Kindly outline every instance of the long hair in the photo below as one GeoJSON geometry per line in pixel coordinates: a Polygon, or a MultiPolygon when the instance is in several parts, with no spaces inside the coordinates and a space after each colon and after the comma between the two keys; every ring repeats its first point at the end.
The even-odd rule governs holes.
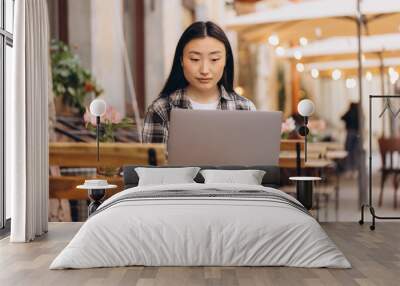
{"type": "Polygon", "coordinates": [[[215,38],[224,44],[226,52],[226,61],[222,77],[218,82],[218,86],[223,85],[228,92],[233,92],[234,67],[234,63],[231,46],[227,37],[223,30],[216,24],[210,21],[205,22],[201,21],[193,23],[184,31],[179,40],[176,48],[171,71],[165,84],[160,94],[161,97],[166,97],[177,90],[184,88],[188,85],[188,82],[184,76],[183,68],[181,62],[183,55],[183,50],[187,43],[194,39],[203,38],[207,36],[215,38]]]}

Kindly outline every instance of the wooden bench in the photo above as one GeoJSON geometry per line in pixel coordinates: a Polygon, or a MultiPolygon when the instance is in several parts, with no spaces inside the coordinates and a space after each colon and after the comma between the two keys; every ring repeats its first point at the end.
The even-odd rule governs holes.
{"type": "MultiPolygon", "coordinates": [[[[100,159],[97,163],[97,147],[95,142],[86,143],[76,142],[57,142],[49,144],[49,162],[50,166],[78,168],[99,167],[121,167],[128,164],[157,165],[165,164],[165,144],[120,143],[100,143],[100,159]]],[[[91,178],[87,176],[71,176],[51,175],[49,179],[49,197],[60,199],[87,200],[87,190],[77,190],[76,186],[83,183],[85,179],[91,178]]],[[[107,177],[108,183],[115,184],[119,187],[107,193],[108,197],[122,190],[123,186],[123,180],[121,176],[115,176],[111,177],[107,177]]]]}

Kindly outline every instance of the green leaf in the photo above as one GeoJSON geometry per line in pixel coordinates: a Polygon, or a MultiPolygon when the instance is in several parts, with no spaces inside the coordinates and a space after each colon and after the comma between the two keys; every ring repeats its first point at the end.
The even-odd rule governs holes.
{"type": "Polygon", "coordinates": [[[74,89],[70,87],[67,88],[69,94],[74,95],[76,94],[74,89]]]}

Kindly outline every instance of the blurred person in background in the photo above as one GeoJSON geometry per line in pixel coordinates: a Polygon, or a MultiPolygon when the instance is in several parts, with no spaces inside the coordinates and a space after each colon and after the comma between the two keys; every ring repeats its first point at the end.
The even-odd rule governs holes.
{"type": "Polygon", "coordinates": [[[164,86],[159,95],[148,108],[146,113],[142,135],[142,143],[167,143],[170,112],[172,108],[220,110],[256,110],[255,105],[248,99],[237,94],[233,89],[234,69],[234,61],[230,43],[223,30],[213,22],[196,22],[192,24],[184,31],[177,44],[170,74],[164,86]]]}
{"type": "Polygon", "coordinates": [[[359,127],[358,108],[359,104],[354,102],[350,104],[350,105],[347,111],[341,118],[345,123],[346,130],[347,134],[346,133],[345,149],[348,153],[345,166],[345,170],[347,173],[347,175],[354,178],[357,174],[357,168],[358,164],[357,151],[359,143],[359,135],[358,137],[359,127]]]}

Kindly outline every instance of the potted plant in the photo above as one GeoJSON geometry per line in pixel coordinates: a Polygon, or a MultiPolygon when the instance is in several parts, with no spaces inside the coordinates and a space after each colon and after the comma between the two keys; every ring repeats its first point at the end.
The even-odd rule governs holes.
{"type": "Polygon", "coordinates": [[[96,83],[90,72],[81,66],[79,59],[71,50],[67,45],[60,41],[56,40],[52,40],[51,45],[51,63],[52,69],[53,91],[58,101],[56,99],[56,104],[59,113],[81,115],[85,112],[85,102],[91,97],[98,97],[103,91],[96,83]],[[60,109],[60,103],[66,107],[67,111],[60,109]]]}

